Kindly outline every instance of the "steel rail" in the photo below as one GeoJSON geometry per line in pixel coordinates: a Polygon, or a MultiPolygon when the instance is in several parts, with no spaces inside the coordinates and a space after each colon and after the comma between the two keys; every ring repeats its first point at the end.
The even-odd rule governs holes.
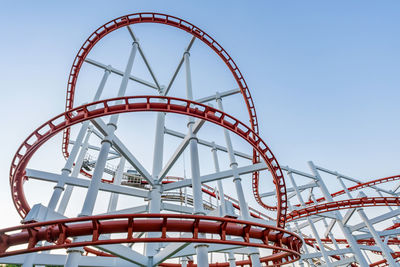
{"type": "Polygon", "coordinates": [[[295,261],[300,258],[301,238],[297,235],[283,229],[265,224],[229,218],[198,215],[166,214],[123,214],[119,215],[112,215],[92,216],[33,223],[6,228],[0,230],[0,257],[62,248],[66,248],[95,245],[122,243],[151,242],[181,242],[214,243],[266,248],[281,252],[270,256],[270,260],[275,262],[286,259],[284,263],[295,261]],[[161,237],[133,237],[135,232],[161,232],[161,237]],[[112,234],[115,233],[126,233],[126,238],[104,239],[99,238],[103,234],[112,234]],[[89,240],[74,242],[67,242],[68,238],[74,238],[81,236],[89,236],[89,240]],[[174,237],[169,235],[173,233],[192,233],[192,237],[174,237]],[[27,245],[24,249],[9,250],[10,246],[27,245]],[[35,246],[40,241],[50,242],[43,246],[35,246]],[[214,238],[200,235],[201,234],[211,234],[219,235],[214,238]],[[228,239],[227,236],[243,238],[243,240],[233,239],[228,239]]]}
{"type": "Polygon", "coordinates": [[[289,222],[297,219],[335,210],[346,209],[362,207],[381,206],[400,206],[400,198],[396,197],[364,197],[362,198],[357,198],[337,201],[325,203],[307,207],[299,210],[294,210],[287,215],[287,222],[289,222]]]}
{"type": "MultiPolygon", "coordinates": [[[[368,239],[361,239],[357,240],[357,243],[361,244],[370,245],[375,245],[376,241],[372,238],[368,239]]],[[[400,245],[400,240],[396,238],[391,238],[390,240],[389,238],[387,244],[390,245],[400,245]]],[[[333,242],[333,240],[329,238],[321,238],[322,243],[327,244],[332,244],[333,242]]],[[[345,239],[335,239],[335,241],[339,244],[348,244],[347,240],[345,239]]],[[[317,242],[315,238],[304,238],[305,241],[313,242],[317,242]]]]}
{"type": "Polygon", "coordinates": [[[259,153],[267,165],[272,175],[277,192],[277,226],[283,228],[285,225],[287,204],[286,189],[283,174],[275,157],[272,152],[263,140],[252,129],[235,118],[212,107],[189,100],[171,97],[155,96],[132,96],[130,97],[124,97],[108,99],[86,104],[63,113],[55,117],[42,125],[31,134],[21,145],[17,151],[13,159],[10,170],[10,181],[13,201],[20,215],[24,217],[29,210],[29,206],[25,198],[23,190],[23,185],[25,173],[25,169],[31,157],[42,144],[59,132],[78,123],[99,117],[108,115],[131,112],[148,111],[154,111],[186,115],[200,118],[226,128],[244,139],[259,153]],[[160,103],[161,98],[166,103],[160,103]]]}
{"type": "MultiPolygon", "coordinates": [[[[397,175],[393,176],[385,177],[377,179],[376,179],[355,185],[347,188],[347,190],[351,192],[375,185],[382,184],[388,182],[390,182],[400,180],[400,175],[397,175]]],[[[336,197],[342,195],[346,193],[345,190],[341,190],[331,194],[332,197],[336,197]]],[[[316,199],[316,202],[320,202],[325,201],[325,199],[326,198],[323,197],[316,199]]],[[[309,201],[304,204],[309,205],[316,203],[312,201],[309,201]]],[[[295,205],[298,206],[300,205],[295,205]]]]}

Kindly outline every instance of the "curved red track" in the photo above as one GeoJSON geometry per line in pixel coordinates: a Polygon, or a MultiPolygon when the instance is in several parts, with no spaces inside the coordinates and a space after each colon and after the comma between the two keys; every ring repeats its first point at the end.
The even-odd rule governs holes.
{"type": "MultiPolygon", "coordinates": [[[[72,65],[68,81],[66,100],[66,106],[65,110],[68,111],[73,108],[75,89],[78,76],[82,65],[86,57],[97,42],[110,33],[120,28],[130,25],[144,23],[154,23],[168,25],[183,30],[197,38],[207,45],[216,53],[220,56],[230,70],[238,85],[244,98],[248,111],[250,119],[250,125],[255,133],[259,134],[258,122],[256,114],[255,106],[246,82],[239,69],[234,61],[223,47],[208,34],[194,25],[182,19],[169,15],[158,13],[135,13],[114,19],[103,25],[90,35],[81,47],[77,54],[72,65]]],[[[268,205],[264,203],[259,195],[259,173],[254,171],[252,187],[254,196],[257,202],[263,207],[269,210],[276,210],[277,207],[268,205]]],[[[66,128],[63,134],[63,142],[62,151],[65,157],[68,158],[68,149],[70,134],[70,129],[66,128]]],[[[253,153],[253,163],[259,162],[260,159],[255,150],[253,153]]]]}
{"type": "MultiPolygon", "coordinates": [[[[367,182],[361,183],[358,184],[347,188],[347,190],[351,192],[354,191],[359,190],[363,188],[369,187],[380,184],[384,183],[389,182],[400,180],[400,175],[396,175],[394,176],[386,177],[372,180],[367,182]]],[[[332,197],[336,197],[345,194],[345,190],[341,190],[331,194],[332,197]]],[[[320,202],[325,201],[325,198],[323,197],[319,198],[315,201],[320,202]]],[[[304,204],[309,205],[314,204],[314,202],[313,201],[309,201],[304,204]]],[[[295,205],[298,206],[300,205],[295,205]]]]}
{"type": "Polygon", "coordinates": [[[287,263],[299,260],[302,241],[300,237],[283,229],[264,224],[234,219],[199,215],[165,214],[123,214],[121,215],[110,215],[83,217],[27,224],[0,230],[0,257],[61,248],[79,247],[87,245],[96,245],[122,243],[151,242],[180,242],[213,243],[256,247],[272,249],[284,253],[277,253],[267,257],[266,261],[287,263]],[[133,238],[134,232],[161,232],[161,237],[155,237],[133,238]],[[126,233],[126,238],[106,239],[99,239],[101,234],[126,233]],[[85,236],[91,236],[91,240],[86,241],[66,242],[67,238],[85,236]],[[192,233],[192,237],[171,237],[170,233],[192,233]],[[7,251],[10,247],[27,243],[27,248],[7,251]],[[200,238],[199,233],[208,234],[218,234],[217,238],[200,238]],[[243,241],[227,239],[226,236],[242,237],[243,241]],[[40,241],[53,242],[43,246],[35,246],[40,241]],[[260,240],[261,244],[249,240],[260,240]]]}
{"type": "Polygon", "coordinates": [[[265,143],[251,128],[229,115],[209,106],[183,99],[169,97],[153,96],[134,96],[132,97],[125,97],[103,100],[84,105],[63,113],[45,123],[33,132],[21,145],[13,159],[10,171],[10,181],[12,188],[12,195],[14,203],[18,211],[22,216],[26,215],[30,208],[25,198],[23,190],[24,173],[27,165],[31,157],[42,144],[59,132],[75,124],[102,116],[128,112],[151,111],[174,113],[196,117],[219,125],[235,133],[244,139],[259,153],[266,163],[273,177],[276,187],[278,200],[277,215],[277,226],[283,229],[285,225],[287,202],[285,182],[280,167],[273,154],[265,143]],[[166,103],[159,103],[159,99],[164,99],[166,103]],[[122,104],[116,103],[116,100],[122,100],[122,104]]]}
{"type": "Polygon", "coordinates": [[[364,198],[359,198],[330,202],[312,206],[297,210],[294,210],[287,215],[287,221],[291,221],[297,219],[317,214],[336,210],[354,208],[376,206],[400,206],[400,198],[396,197],[362,197],[364,198]]]}

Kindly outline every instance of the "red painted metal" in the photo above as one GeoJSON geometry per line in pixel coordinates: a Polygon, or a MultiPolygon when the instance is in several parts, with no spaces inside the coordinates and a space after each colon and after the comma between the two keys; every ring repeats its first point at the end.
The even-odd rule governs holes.
{"type": "Polygon", "coordinates": [[[86,104],[63,113],[57,116],[45,123],[33,132],[23,143],[19,148],[13,159],[10,171],[10,182],[14,204],[21,216],[25,216],[30,209],[23,192],[23,184],[25,173],[25,169],[31,157],[42,144],[59,132],[75,124],[102,116],[130,112],[144,112],[153,111],[182,114],[199,118],[221,126],[235,133],[247,141],[261,156],[266,163],[273,177],[277,192],[278,203],[277,210],[277,226],[283,228],[285,226],[287,202],[285,182],[281,169],[273,154],[263,140],[252,129],[235,118],[212,107],[184,99],[170,97],[152,96],[133,96],[108,99],[86,104]],[[159,99],[164,99],[166,103],[160,103],[159,99]],[[121,100],[121,104],[115,100],[121,100]]]}
{"type": "MultiPolygon", "coordinates": [[[[396,175],[394,176],[386,177],[373,180],[355,185],[347,188],[347,190],[351,192],[352,191],[361,190],[359,189],[370,187],[379,184],[395,181],[400,180],[400,175],[396,175]]],[[[332,197],[336,197],[345,194],[345,190],[341,190],[331,194],[332,197]]],[[[323,197],[319,198],[315,201],[320,202],[325,201],[325,198],[323,197]]],[[[316,202],[310,201],[309,201],[304,204],[309,205],[311,205],[315,203],[316,202]]],[[[299,206],[301,205],[297,205],[295,206],[299,206]]]]}
{"type": "Polygon", "coordinates": [[[298,260],[300,256],[300,250],[302,242],[300,237],[283,229],[264,224],[222,217],[215,217],[199,215],[167,214],[123,214],[121,215],[113,215],[91,216],[26,224],[0,230],[0,257],[54,249],[118,243],[157,242],[189,242],[226,244],[264,248],[276,250],[281,252],[270,256],[269,261],[278,261],[286,263],[298,260]],[[161,237],[153,237],[133,238],[134,232],[162,232],[161,237]],[[127,237],[103,240],[99,238],[102,234],[111,234],[114,233],[127,233],[127,237]],[[67,242],[68,238],[75,238],[81,236],[92,236],[90,241],[67,242]],[[173,237],[166,233],[192,233],[192,237],[173,237]],[[27,248],[10,250],[11,246],[26,244],[27,248]],[[198,233],[218,235],[218,237],[199,237],[198,233]],[[243,241],[229,239],[225,236],[242,237],[243,241]],[[50,242],[43,246],[35,246],[40,241],[50,242]],[[249,239],[262,241],[262,243],[250,241],[249,239]]]}
{"type": "MultiPolygon", "coordinates": [[[[368,266],[372,267],[382,267],[389,266],[386,259],[384,259],[373,263],[368,266]]],[[[398,262],[399,262],[400,254],[399,252],[394,252],[396,253],[392,253],[392,255],[393,259],[394,259],[398,262]]]]}
{"type": "Polygon", "coordinates": [[[365,197],[363,198],[358,198],[338,201],[330,202],[312,206],[309,206],[305,208],[297,210],[294,210],[287,215],[287,222],[292,221],[301,218],[306,217],[317,214],[336,210],[354,208],[362,207],[381,206],[400,206],[400,198],[396,197],[365,197]]]}

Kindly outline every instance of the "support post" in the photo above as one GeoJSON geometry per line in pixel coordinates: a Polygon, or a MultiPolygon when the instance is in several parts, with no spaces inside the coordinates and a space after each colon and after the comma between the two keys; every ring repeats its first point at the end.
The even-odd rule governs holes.
{"type": "MultiPolygon", "coordinates": [[[[78,216],[88,216],[92,215],[94,207],[97,197],[102,177],[112,143],[113,137],[116,129],[119,116],[120,115],[116,114],[111,116],[109,123],[107,125],[107,134],[102,141],[100,150],[90,184],[87,192],[81,212],[78,216]]],[[[132,46],[128,60],[122,80],[120,86],[117,97],[124,96],[126,91],[130,74],[132,70],[133,64],[138,46],[138,42],[134,42],[132,46]]],[[[77,267],[79,260],[75,258],[80,258],[80,251],[76,249],[68,251],[68,255],[65,267],[77,267]]]]}
{"type": "MultiPolygon", "coordinates": [[[[220,216],[222,217],[226,215],[226,204],[223,186],[222,185],[222,181],[218,179],[217,183],[219,195],[220,203],[220,216]]],[[[216,172],[220,172],[219,163],[218,159],[217,150],[215,146],[215,144],[213,141],[213,148],[211,149],[213,156],[214,165],[215,169],[216,172]]],[[[218,196],[217,198],[217,204],[218,202],[218,196]]]]}
{"type": "MultiPolygon", "coordinates": [[[[158,183],[158,179],[157,175],[161,172],[163,164],[164,142],[165,113],[159,112],[157,114],[155,135],[154,150],[153,158],[152,177],[155,184],[151,189],[150,192],[149,213],[160,213],[161,209],[161,201],[162,187],[158,183]]],[[[146,243],[146,254],[149,258],[149,266],[153,256],[158,253],[160,249],[159,243],[146,243]]],[[[157,237],[157,233],[149,232],[147,237],[157,237]]],[[[160,95],[165,88],[161,87],[160,95]]]]}
{"type": "MultiPolygon", "coordinates": [[[[359,215],[367,227],[374,239],[376,243],[381,250],[389,266],[392,267],[398,266],[398,265],[393,258],[391,254],[390,248],[384,243],[379,235],[376,231],[372,224],[369,220],[364,211],[363,208],[358,208],[356,209],[359,215]]],[[[363,192],[359,192],[361,197],[366,197],[366,196],[363,192]]]]}
{"type": "MultiPolygon", "coordinates": [[[[250,214],[246,200],[244,194],[241,182],[241,178],[237,172],[238,165],[236,161],[233,148],[231,139],[228,130],[224,128],[224,136],[230,162],[230,166],[234,173],[234,177],[233,182],[234,182],[238,198],[240,208],[240,212],[241,216],[244,220],[250,220],[250,214]]],[[[250,257],[253,267],[261,267],[259,253],[258,249],[254,248],[250,248],[250,257]]],[[[224,111],[222,103],[222,99],[219,93],[217,91],[216,96],[216,100],[219,110],[223,112],[224,111]]]]}
{"type": "MultiPolygon", "coordinates": [[[[330,267],[334,267],[333,266],[326,251],[315,226],[309,217],[307,217],[307,221],[317,242],[324,259],[326,263],[326,266],[330,267]]],[[[299,201],[301,206],[304,207],[306,206],[300,191],[299,190],[291,172],[289,171],[288,170],[287,174],[289,178],[296,193],[296,195],[299,201]]]]}
{"type": "MultiPolygon", "coordinates": [[[[334,213],[336,217],[336,221],[338,225],[341,229],[353,252],[355,257],[360,265],[363,266],[368,266],[367,262],[366,261],[361,252],[361,250],[357,242],[354,237],[351,233],[350,229],[343,223],[343,217],[340,212],[336,211],[334,213]]],[[[308,164],[324,197],[326,201],[330,202],[334,201],[326,186],[321,177],[316,167],[311,160],[310,162],[309,160],[308,164]]]]}
{"type": "MultiPolygon", "coordinates": [[[[202,190],[202,186],[200,176],[199,157],[198,153],[197,140],[196,134],[193,133],[193,129],[194,119],[191,117],[189,117],[187,126],[188,128],[188,133],[190,136],[189,146],[191,165],[192,186],[193,192],[193,198],[194,214],[201,215],[206,215],[203,207],[202,190]]],[[[191,77],[190,60],[190,56],[189,52],[184,52],[184,58],[186,73],[186,87],[187,99],[193,100],[192,85],[191,77]]],[[[207,251],[208,245],[204,244],[199,244],[195,246],[197,257],[197,267],[208,267],[208,253],[207,251]]]]}

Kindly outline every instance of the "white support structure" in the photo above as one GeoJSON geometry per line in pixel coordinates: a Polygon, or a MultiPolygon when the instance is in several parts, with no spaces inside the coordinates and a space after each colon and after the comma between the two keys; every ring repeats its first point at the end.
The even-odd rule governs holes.
{"type": "MultiPolygon", "coordinates": [[[[359,263],[363,266],[367,266],[367,263],[365,259],[362,254],[358,244],[353,236],[350,231],[348,227],[344,225],[343,220],[341,213],[337,212],[335,212],[336,217],[338,218],[337,223],[341,229],[354,253],[355,257],[359,263]]],[[[317,180],[317,184],[318,184],[321,191],[327,201],[332,202],[333,202],[333,199],[326,186],[312,161],[308,162],[310,168],[317,180]]]]}
{"type": "MultiPolygon", "coordinates": [[[[392,267],[399,266],[394,260],[391,254],[392,252],[387,245],[383,242],[382,242],[381,238],[376,231],[368,218],[365,213],[363,209],[364,208],[357,208],[357,211],[363,221],[369,230],[379,248],[380,248],[389,266],[392,267]]],[[[360,196],[362,197],[366,197],[366,195],[361,192],[360,191],[360,196]]]]}
{"type": "MultiPolygon", "coordinates": [[[[187,126],[188,128],[188,135],[190,136],[189,143],[190,158],[193,195],[194,214],[201,215],[206,215],[203,207],[202,187],[200,175],[199,156],[196,133],[194,131],[194,119],[191,117],[189,117],[187,126]]],[[[192,83],[190,64],[190,56],[189,52],[184,52],[184,58],[186,74],[186,93],[189,100],[193,100],[192,83]]],[[[208,255],[207,251],[208,245],[206,244],[197,244],[196,247],[197,262],[199,267],[208,267],[208,255]]]]}
{"type": "MultiPolygon", "coordinates": [[[[42,128],[30,136],[38,138],[31,143],[27,141],[17,153],[11,169],[11,185],[14,204],[21,215],[27,213],[22,222],[29,226],[15,237],[16,229],[0,231],[0,264],[20,264],[24,267],[59,265],[70,267],[85,266],[120,266],[155,267],[167,263],[164,267],[213,266],[296,266],[400,266],[400,241],[399,176],[368,180],[358,179],[308,162],[309,171],[298,170],[288,166],[279,167],[261,139],[265,133],[260,132],[253,101],[242,74],[232,59],[222,47],[206,33],[184,20],[160,14],[142,13],[122,17],[105,24],[89,37],[77,55],[68,81],[67,112],[42,128]],[[177,67],[157,77],[155,71],[166,71],[169,67],[155,65],[145,53],[133,24],[142,22],[167,24],[181,29],[192,35],[189,43],[177,60],[177,67]],[[190,57],[196,39],[206,45],[221,58],[232,74],[236,85],[225,91],[210,93],[204,85],[197,85],[196,61],[190,57]],[[122,27],[128,39],[133,41],[126,58],[119,64],[126,64],[124,71],[93,59],[91,51],[98,39],[122,27]],[[66,161],[61,171],[40,169],[29,161],[36,149],[59,131],[64,130],[63,151],[66,161]],[[77,82],[82,64],[95,66],[95,71],[101,71],[101,80],[95,82],[92,101],[97,103],[75,108],[82,102],[81,95],[73,93],[87,89],[77,82]],[[21,193],[21,185],[31,181],[51,187],[51,195],[36,203],[25,203],[33,199],[21,193]],[[286,191],[273,185],[276,181],[261,178],[257,188],[251,188],[259,205],[250,207],[255,201],[244,187],[248,183],[244,179],[261,170],[287,185],[286,191]],[[275,207],[260,209],[278,203],[287,208],[285,225],[287,232],[274,228],[271,232],[268,227],[277,225],[275,207]],[[25,236],[29,245],[22,244],[27,253],[5,257],[25,236]],[[144,112],[152,112],[156,117],[147,117],[138,124],[131,124],[130,116],[144,116],[144,112]],[[297,258],[286,256],[286,251],[294,250],[299,238],[303,243],[297,258]],[[245,150],[231,138],[231,131],[251,145],[245,150]],[[242,100],[248,110],[227,106],[242,100]],[[255,248],[266,245],[283,246],[283,250],[255,248]],[[249,116],[245,126],[234,118],[241,118],[244,113],[249,116]],[[121,79],[119,86],[113,87],[111,76],[121,79]],[[222,137],[214,128],[221,127],[225,144],[218,143],[222,137]],[[65,236],[78,226],[81,234],[65,236]],[[268,258],[274,254],[285,257],[278,260],[268,258]],[[171,137],[179,141],[177,146],[167,140],[171,137]],[[265,156],[270,162],[255,162],[265,156]],[[58,248],[51,253],[43,246],[58,248]],[[234,113],[228,115],[224,110],[224,105],[234,113]],[[293,229],[299,237],[289,236],[293,229]],[[138,63],[136,57],[137,52],[143,61],[138,63]],[[44,223],[57,220],[51,227],[44,223]],[[174,120],[181,117],[186,125],[174,120]],[[103,99],[111,95],[120,99],[103,99]],[[171,78],[166,81],[160,79],[166,75],[171,78]],[[226,229],[239,232],[237,236],[226,229]],[[261,232],[261,223],[267,231],[261,232]],[[276,239],[267,239],[270,233],[276,239]],[[155,127],[148,131],[147,124],[155,127]],[[36,234],[44,229],[46,234],[36,234]],[[37,222],[30,229],[31,221],[37,222]],[[257,240],[255,234],[264,237],[257,240]]],[[[221,85],[212,81],[210,89],[221,85]]],[[[161,45],[166,48],[167,39],[161,45]]],[[[53,161],[46,159],[50,167],[53,161]]],[[[253,186],[257,184],[253,175],[253,186]]]]}

